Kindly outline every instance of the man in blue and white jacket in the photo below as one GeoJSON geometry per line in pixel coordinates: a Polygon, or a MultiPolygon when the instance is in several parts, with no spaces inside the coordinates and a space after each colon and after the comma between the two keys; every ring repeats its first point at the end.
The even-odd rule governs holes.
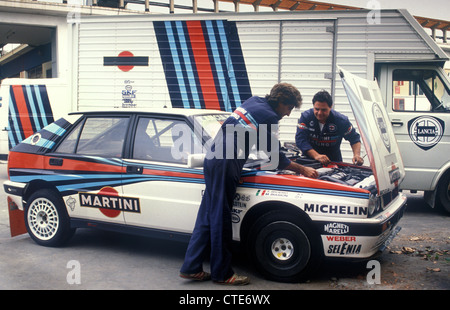
{"type": "Polygon", "coordinates": [[[326,165],[331,162],[342,162],[342,157],[340,147],[343,138],[350,143],[353,153],[352,163],[362,165],[364,161],[360,154],[361,145],[360,140],[360,135],[356,132],[348,118],[348,117],[332,109],[332,100],[331,96],[328,92],[323,90],[317,93],[313,98],[313,108],[303,112],[299,120],[296,136],[296,144],[303,154],[318,161],[324,165],[326,165]]]}

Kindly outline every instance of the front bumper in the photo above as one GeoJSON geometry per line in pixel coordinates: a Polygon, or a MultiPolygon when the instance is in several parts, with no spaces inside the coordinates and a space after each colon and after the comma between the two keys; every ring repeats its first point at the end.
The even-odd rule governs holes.
{"type": "Polygon", "coordinates": [[[346,219],[326,220],[315,221],[317,229],[320,233],[323,245],[324,257],[357,258],[369,258],[373,256],[378,252],[384,250],[396,235],[400,229],[397,225],[403,215],[406,205],[406,197],[400,193],[384,211],[374,218],[358,219],[346,219]]]}
{"type": "Polygon", "coordinates": [[[23,210],[23,195],[26,185],[25,183],[21,183],[9,181],[5,181],[3,184],[4,186],[4,190],[6,194],[7,198],[8,198],[17,205],[18,209],[23,210]]]}

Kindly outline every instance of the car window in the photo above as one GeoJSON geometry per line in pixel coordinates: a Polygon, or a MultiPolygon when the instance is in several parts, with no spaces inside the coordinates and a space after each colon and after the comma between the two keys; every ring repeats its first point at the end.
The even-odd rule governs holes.
{"type": "Polygon", "coordinates": [[[450,111],[450,92],[445,86],[439,75],[435,70],[425,69],[398,69],[393,71],[393,111],[414,111],[427,112],[434,111],[439,112],[450,111]]]}
{"type": "Polygon", "coordinates": [[[65,153],[72,153],[86,155],[92,155],[108,157],[121,157],[126,133],[128,126],[129,118],[125,117],[88,117],[84,123],[80,123],[64,140],[57,149],[56,152],[65,153]]]}
{"type": "Polygon", "coordinates": [[[198,143],[190,127],[183,120],[164,119],[141,117],[138,122],[134,143],[132,158],[137,159],[151,160],[167,162],[182,163],[187,163],[187,154],[191,154],[194,148],[194,143],[198,143]]]}
{"type": "Polygon", "coordinates": [[[81,128],[82,128],[83,122],[80,122],[69,134],[62,142],[55,151],[61,153],[66,153],[71,154],[75,153],[75,149],[77,144],[78,139],[81,128]]]}

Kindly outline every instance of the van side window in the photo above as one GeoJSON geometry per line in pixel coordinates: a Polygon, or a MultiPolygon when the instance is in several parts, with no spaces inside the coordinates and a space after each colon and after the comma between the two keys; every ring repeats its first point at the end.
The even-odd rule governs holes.
{"type": "Polygon", "coordinates": [[[429,69],[398,69],[393,71],[393,111],[428,112],[432,111],[441,112],[450,111],[450,91],[445,85],[436,71],[429,69]]]}

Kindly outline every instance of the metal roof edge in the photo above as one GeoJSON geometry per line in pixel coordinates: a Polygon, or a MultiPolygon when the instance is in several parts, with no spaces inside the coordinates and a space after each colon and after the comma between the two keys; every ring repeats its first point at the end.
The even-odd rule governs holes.
{"type": "Polygon", "coordinates": [[[417,33],[427,44],[433,51],[438,59],[435,60],[438,60],[446,61],[450,60],[448,56],[438,45],[425,31],[424,29],[414,17],[405,9],[398,9],[398,11],[409,23],[414,29],[417,33]]]}

